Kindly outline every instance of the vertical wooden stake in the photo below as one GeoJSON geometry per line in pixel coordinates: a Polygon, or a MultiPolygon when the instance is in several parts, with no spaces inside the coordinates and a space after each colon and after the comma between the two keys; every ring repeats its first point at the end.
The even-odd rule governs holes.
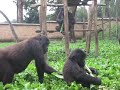
{"type": "MultiPolygon", "coordinates": [[[[83,17],[83,24],[84,22],[83,27],[83,38],[85,38],[86,32],[84,31],[85,29],[86,24],[85,23],[85,17],[83,17]]],[[[85,5],[84,8],[83,12],[85,15],[85,5]]]]}
{"type": "MultiPolygon", "coordinates": [[[[41,5],[39,15],[39,19],[41,32],[42,35],[46,35],[47,37],[47,28],[46,17],[46,13],[47,9],[46,11],[47,7],[47,1],[45,0],[41,0],[41,5]]],[[[44,57],[46,61],[46,64],[48,62],[47,53],[44,55],[44,57]]]]}
{"type": "Polygon", "coordinates": [[[23,23],[23,0],[17,0],[17,23],[23,23]]]}
{"type": "Polygon", "coordinates": [[[118,3],[119,5],[118,0],[116,0],[116,36],[118,38],[120,38],[119,36],[118,27],[118,5],[117,5],[118,3]]]}
{"type": "MultiPolygon", "coordinates": [[[[91,3],[93,4],[89,7],[88,20],[88,24],[87,28],[88,30],[92,30],[92,24],[93,20],[94,8],[94,3],[91,3]]],[[[86,34],[86,52],[89,53],[90,49],[91,35],[91,31],[87,31],[86,34]]]]}
{"type": "MultiPolygon", "coordinates": [[[[108,11],[109,15],[108,13],[109,17],[109,39],[111,39],[111,17],[110,8],[109,8],[108,9],[108,11]]],[[[110,1],[107,2],[109,3],[108,6],[109,7],[110,2],[110,1]]]]}
{"type": "Polygon", "coordinates": [[[104,39],[104,24],[103,13],[103,9],[102,12],[102,31],[103,29],[102,34],[102,39],[104,39]]]}
{"type": "Polygon", "coordinates": [[[94,0],[94,26],[95,38],[95,56],[98,56],[98,38],[97,25],[97,0],[94,0]]]}
{"type": "Polygon", "coordinates": [[[68,19],[68,9],[67,0],[63,0],[64,6],[64,24],[65,38],[65,50],[67,58],[68,58],[69,52],[69,39],[68,26],[69,26],[68,19]]]}
{"type": "Polygon", "coordinates": [[[41,0],[41,5],[39,15],[40,18],[39,19],[40,24],[41,34],[46,35],[47,35],[47,30],[46,17],[47,3],[47,1],[45,0],[41,0]]]}

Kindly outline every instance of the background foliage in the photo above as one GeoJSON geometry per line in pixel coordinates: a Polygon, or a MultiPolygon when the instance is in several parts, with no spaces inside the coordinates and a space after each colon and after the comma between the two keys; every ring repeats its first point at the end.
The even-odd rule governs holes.
{"type": "MultiPolygon", "coordinates": [[[[109,13],[110,10],[110,14],[111,18],[115,18],[117,14],[118,17],[119,19],[120,17],[120,9],[119,11],[120,5],[120,0],[100,0],[100,4],[107,4],[107,6],[98,6],[98,12],[97,10],[98,14],[97,12],[98,17],[102,17],[103,14],[103,17],[107,18],[110,16],[108,15],[109,13]],[[117,13],[116,12],[117,9],[117,13]],[[107,2],[108,1],[110,2],[107,2]]],[[[31,4],[39,3],[40,0],[21,0],[22,3],[23,1],[24,17],[24,22],[29,23],[39,23],[39,11],[38,9],[40,8],[31,8],[31,6],[30,8],[31,4]]],[[[86,18],[88,14],[87,14],[86,10],[88,9],[81,7],[78,6],[78,9],[76,13],[76,21],[83,21],[83,18],[88,19],[86,18]],[[83,10],[85,9],[86,9],[84,13],[83,10]]],[[[56,17],[58,13],[58,8],[56,7],[54,7],[50,6],[52,7],[48,7],[46,8],[50,8],[52,9],[48,12],[46,13],[48,13],[47,16],[47,20],[50,21],[55,21],[56,19],[56,17]],[[50,12],[52,11],[53,13],[50,12]]],[[[57,4],[55,3],[60,3],[63,1],[61,0],[47,0],[47,2],[57,4]]],[[[68,4],[71,3],[77,3],[82,0],[68,0],[68,4]]],[[[17,0],[13,0],[13,1],[17,6],[16,2],[17,4],[17,0]]],[[[13,22],[16,22],[16,20],[13,20],[13,22]]]]}

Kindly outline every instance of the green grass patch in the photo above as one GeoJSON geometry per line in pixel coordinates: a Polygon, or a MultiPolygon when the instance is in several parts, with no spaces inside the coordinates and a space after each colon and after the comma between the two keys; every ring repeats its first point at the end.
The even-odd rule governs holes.
{"type": "MultiPolygon", "coordinates": [[[[91,43],[91,47],[90,54],[87,55],[87,65],[93,67],[95,67],[99,72],[98,78],[99,76],[102,80],[102,84],[100,87],[103,89],[99,89],[99,87],[97,86],[93,86],[91,90],[116,90],[120,90],[120,52],[120,45],[119,45],[117,40],[109,40],[105,39],[107,40],[99,40],[99,55],[96,59],[95,56],[95,43],[93,40],[91,43]]],[[[27,69],[21,73],[15,75],[13,82],[11,84],[7,84],[6,86],[3,86],[1,82],[0,85],[0,90],[4,90],[5,87],[9,88],[7,89],[10,90],[87,90],[87,89],[82,87],[80,84],[78,86],[74,81],[71,86],[68,86],[65,81],[61,80],[52,75],[45,74],[44,82],[43,84],[39,84],[35,66],[34,63],[34,61],[32,61],[29,65],[27,69]]],[[[49,65],[53,67],[57,70],[61,72],[62,72],[63,66],[65,62],[66,59],[64,47],[65,47],[63,41],[51,41],[50,46],[49,44],[48,58],[49,62],[48,60],[49,65]]],[[[71,50],[77,48],[85,48],[85,42],[81,41],[83,40],[79,40],[75,43],[71,43],[70,46],[71,50]]],[[[13,44],[15,43],[0,43],[0,48],[2,48],[13,44]]]]}

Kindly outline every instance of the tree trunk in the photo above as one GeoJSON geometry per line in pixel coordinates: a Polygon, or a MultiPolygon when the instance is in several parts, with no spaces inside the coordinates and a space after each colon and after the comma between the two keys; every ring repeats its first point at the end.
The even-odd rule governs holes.
{"type": "Polygon", "coordinates": [[[17,0],[17,21],[18,23],[22,23],[23,21],[23,0],[17,0]]]}
{"type": "MultiPolygon", "coordinates": [[[[42,35],[46,35],[47,37],[47,29],[46,16],[47,3],[46,0],[41,0],[41,5],[39,15],[39,19],[41,32],[42,35]]],[[[46,61],[46,63],[48,63],[47,52],[44,56],[44,57],[46,61]]]]}
{"type": "Polygon", "coordinates": [[[69,40],[68,27],[69,26],[68,19],[68,11],[67,0],[63,0],[64,6],[64,23],[65,37],[65,48],[67,59],[68,57],[70,52],[69,49],[69,40]]]}
{"type": "Polygon", "coordinates": [[[98,38],[97,25],[97,0],[94,0],[94,26],[95,38],[95,55],[97,58],[98,54],[98,38]]]}
{"type": "Polygon", "coordinates": [[[119,30],[118,30],[119,28],[118,25],[119,27],[118,23],[119,25],[118,18],[120,17],[119,12],[119,7],[120,1],[118,0],[116,0],[116,36],[119,40],[119,45],[120,43],[120,39],[119,30]]]}
{"type": "Polygon", "coordinates": [[[41,0],[40,14],[39,23],[40,21],[41,34],[46,35],[47,35],[47,29],[46,16],[47,3],[46,0],[41,0]]]}

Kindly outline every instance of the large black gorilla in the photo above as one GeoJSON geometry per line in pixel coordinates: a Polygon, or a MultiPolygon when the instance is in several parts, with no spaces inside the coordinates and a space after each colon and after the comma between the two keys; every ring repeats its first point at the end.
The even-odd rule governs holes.
{"type": "Polygon", "coordinates": [[[55,70],[51,67],[47,65],[44,59],[44,55],[48,50],[49,40],[46,36],[38,35],[36,36],[31,38],[23,41],[11,46],[1,49],[0,50],[0,81],[2,81],[4,85],[8,83],[11,83],[13,79],[14,75],[14,74],[19,73],[26,69],[26,68],[30,62],[34,59],[35,59],[35,65],[36,67],[39,80],[40,83],[44,82],[43,81],[44,76],[44,72],[48,73],[49,74],[53,72],[56,72],[56,70],[55,70]]]}
{"type": "MultiPolygon", "coordinates": [[[[63,73],[64,79],[68,84],[71,84],[71,82],[76,81],[78,83],[82,84],[83,87],[86,87],[90,88],[90,84],[99,85],[101,84],[101,80],[99,78],[95,77],[93,77],[86,72],[89,72],[84,69],[85,65],[85,60],[86,56],[85,52],[80,49],[74,49],[76,50],[72,51],[68,58],[68,59],[65,64],[63,69],[63,73]]],[[[92,68],[91,67],[91,71],[94,73],[96,73],[96,70],[92,68]]]]}

